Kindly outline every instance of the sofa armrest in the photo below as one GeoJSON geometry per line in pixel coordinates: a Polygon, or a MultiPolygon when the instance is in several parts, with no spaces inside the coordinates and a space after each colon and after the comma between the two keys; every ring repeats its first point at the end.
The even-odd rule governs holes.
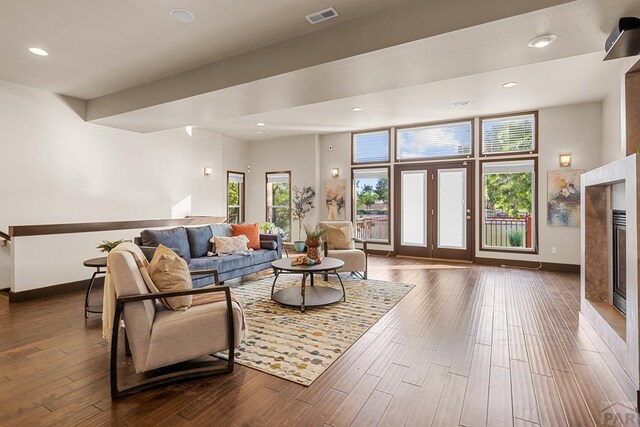
{"type": "MultiPolygon", "coordinates": [[[[279,259],[282,255],[282,239],[280,235],[278,234],[260,234],[260,241],[271,242],[275,242],[276,244],[276,249],[278,253],[278,257],[279,259]]],[[[265,248],[268,249],[272,249],[270,248],[265,248]]]]}

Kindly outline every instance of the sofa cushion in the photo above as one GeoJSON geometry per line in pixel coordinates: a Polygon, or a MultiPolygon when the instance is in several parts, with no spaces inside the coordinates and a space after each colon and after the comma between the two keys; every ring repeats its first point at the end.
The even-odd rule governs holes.
{"type": "Polygon", "coordinates": [[[278,245],[277,241],[267,240],[260,240],[260,245],[261,249],[272,250],[277,250],[278,246],[278,245]]]}
{"type": "Polygon", "coordinates": [[[200,258],[194,258],[189,265],[191,271],[212,269],[216,269],[219,273],[223,273],[252,266],[259,264],[268,263],[278,259],[278,252],[271,250],[259,249],[252,252],[248,255],[235,254],[222,257],[217,256],[200,258]]]}
{"type": "Polygon", "coordinates": [[[207,255],[207,252],[212,251],[212,243],[209,241],[213,238],[212,228],[208,225],[195,227],[186,227],[186,231],[190,249],[190,254],[192,258],[202,257],[207,255]]]}
{"type": "Polygon", "coordinates": [[[243,235],[247,237],[249,241],[248,247],[252,249],[260,249],[260,232],[258,223],[252,223],[250,224],[232,224],[233,232],[234,236],[238,236],[243,235]]]}
{"type": "Polygon", "coordinates": [[[178,249],[181,257],[182,256],[188,264],[191,260],[189,243],[186,231],[184,227],[176,227],[176,228],[160,230],[153,229],[147,230],[143,230],[140,235],[141,235],[143,246],[150,246],[157,247],[161,244],[168,248],[178,249]]]}
{"type": "MultiPolygon", "coordinates": [[[[159,245],[149,266],[149,274],[152,281],[156,288],[161,292],[170,292],[175,291],[188,290],[193,288],[189,267],[184,259],[180,257],[168,248],[161,244],[159,245]]],[[[167,298],[160,300],[169,308],[173,310],[187,310],[191,305],[192,295],[167,298]]]]}

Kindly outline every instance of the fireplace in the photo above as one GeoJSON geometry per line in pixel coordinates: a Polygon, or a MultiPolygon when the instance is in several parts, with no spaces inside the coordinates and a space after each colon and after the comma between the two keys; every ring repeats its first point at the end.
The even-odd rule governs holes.
{"type": "Polygon", "coordinates": [[[612,260],[613,264],[612,291],[612,300],[613,304],[617,309],[626,314],[626,212],[621,210],[613,210],[612,221],[613,226],[612,235],[612,260]]]}

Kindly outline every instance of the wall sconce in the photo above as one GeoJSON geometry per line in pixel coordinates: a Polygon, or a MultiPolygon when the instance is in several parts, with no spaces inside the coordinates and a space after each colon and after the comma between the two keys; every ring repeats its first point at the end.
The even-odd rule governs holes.
{"type": "Polygon", "coordinates": [[[340,173],[339,168],[333,168],[332,167],[331,172],[333,178],[338,178],[340,173]]]}
{"type": "Polygon", "coordinates": [[[208,177],[211,176],[212,172],[212,168],[210,167],[204,167],[204,177],[208,177]]]}
{"type": "Polygon", "coordinates": [[[564,154],[560,154],[559,157],[559,161],[560,167],[570,167],[571,165],[572,160],[572,156],[569,152],[564,154]]]}

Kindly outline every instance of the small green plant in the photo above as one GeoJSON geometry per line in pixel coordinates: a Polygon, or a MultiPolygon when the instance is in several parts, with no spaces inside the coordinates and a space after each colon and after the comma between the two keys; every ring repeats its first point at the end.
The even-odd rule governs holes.
{"type": "Polygon", "coordinates": [[[268,234],[266,233],[271,233],[275,226],[276,225],[271,222],[264,222],[260,224],[260,229],[263,233],[268,234]]]}
{"type": "Polygon", "coordinates": [[[98,249],[104,253],[108,253],[113,249],[119,245],[121,243],[126,242],[130,242],[130,240],[126,240],[122,239],[123,240],[113,241],[104,240],[95,248],[98,249]]]}
{"type": "Polygon", "coordinates": [[[509,230],[507,234],[508,242],[509,246],[512,247],[523,247],[524,234],[522,230],[509,230]]]}
{"type": "Polygon", "coordinates": [[[305,224],[305,231],[307,238],[312,239],[318,239],[320,238],[328,232],[324,229],[320,229],[318,225],[313,229],[308,228],[305,224]]]}

